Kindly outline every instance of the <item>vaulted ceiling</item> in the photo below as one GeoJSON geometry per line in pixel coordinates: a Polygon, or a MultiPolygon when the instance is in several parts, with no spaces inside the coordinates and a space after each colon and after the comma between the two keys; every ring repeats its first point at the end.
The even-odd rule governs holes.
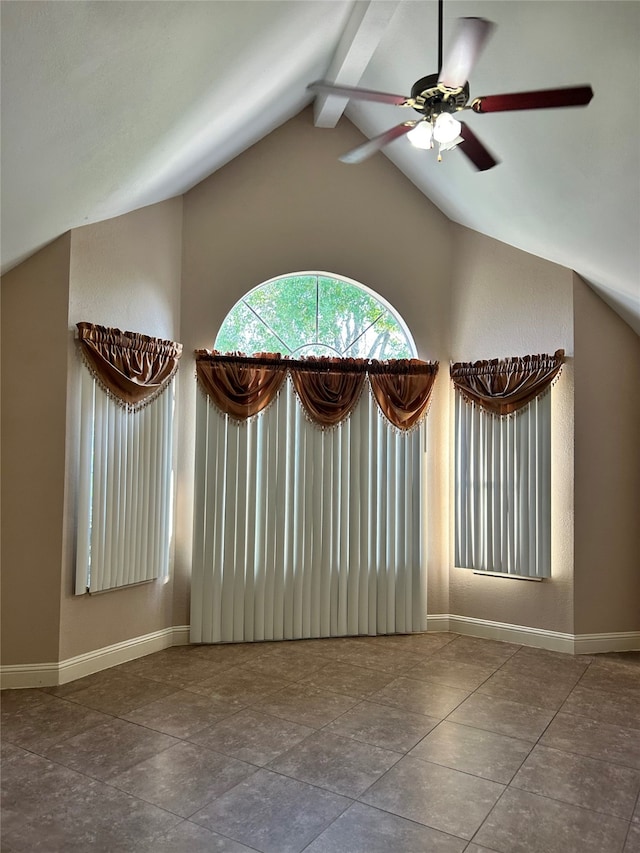
{"type": "MultiPolygon", "coordinates": [[[[5,271],[69,228],[109,218],[185,192],[311,103],[307,85],[318,79],[408,95],[414,80],[437,71],[437,0],[256,0],[166,0],[127,0],[67,2],[12,0],[2,3],[2,266],[5,271]]],[[[491,171],[477,173],[459,151],[446,152],[438,164],[433,151],[414,149],[406,138],[396,140],[376,157],[387,156],[450,219],[523,250],[574,269],[640,333],[640,3],[611,0],[544,2],[525,0],[447,0],[444,21],[444,55],[457,17],[475,16],[492,20],[497,26],[471,76],[471,97],[591,83],[595,94],[589,107],[465,116],[465,121],[501,162],[491,171]]],[[[398,107],[330,98],[316,102],[318,133],[328,133],[346,107],[346,115],[368,138],[410,117],[398,107]]]]}

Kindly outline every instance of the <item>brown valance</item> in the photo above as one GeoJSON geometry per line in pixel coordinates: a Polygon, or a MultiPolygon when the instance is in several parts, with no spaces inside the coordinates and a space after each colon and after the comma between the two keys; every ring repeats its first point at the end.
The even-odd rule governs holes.
{"type": "Polygon", "coordinates": [[[250,358],[218,357],[205,350],[197,350],[196,355],[196,373],[199,384],[216,407],[236,420],[243,420],[259,413],[275,398],[286,376],[286,365],[277,357],[250,358]]]}
{"type": "Polygon", "coordinates": [[[81,321],[77,325],[79,347],[88,368],[106,393],[127,408],[135,409],[147,404],[164,391],[176,372],[182,349],[182,344],[133,332],[106,327],[81,321]]]}
{"type": "Polygon", "coordinates": [[[250,417],[265,408],[277,394],[288,371],[299,399],[308,417],[324,428],[336,426],[349,416],[357,404],[367,375],[377,402],[383,414],[398,429],[407,430],[417,425],[426,412],[438,365],[413,359],[382,362],[352,359],[314,357],[298,360],[283,358],[278,354],[260,354],[250,357],[239,354],[223,355],[205,350],[196,350],[196,374],[200,386],[220,410],[239,420],[250,417]]]}
{"type": "Polygon", "coordinates": [[[437,372],[437,365],[427,365],[434,370],[417,373],[383,373],[373,374],[369,376],[372,391],[380,409],[390,422],[399,429],[408,430],[418,424],[427,411],[433,386],[437,372]]]}
{"type": "MultiPolygon", "coordinates": [[[[355,369],[355,360],[347,360],[354,369],[350,370],[313,370],[313,364],[309,364],[309,370],[302,367],[294,367],[291,371],[291,376],[297,396],[310,419],[324,427],[332,427],[347,419],[357,404],[364,384],[365,372],[355,369]]],[[[334,363],[338,359],[325,359],[334,363]]]]}
{"type": "Polygon", "coordinates": [[[497,415],[509,415],[524,407],[535,398],[546,391],[560,371],[564,360],[564,350],[560,349],[553,355],[542,354],[511,358],[503,360],[479,361],[472,363],[456,363],[451,365],[450,372],[454,385],[466,401],[497,415]]]}

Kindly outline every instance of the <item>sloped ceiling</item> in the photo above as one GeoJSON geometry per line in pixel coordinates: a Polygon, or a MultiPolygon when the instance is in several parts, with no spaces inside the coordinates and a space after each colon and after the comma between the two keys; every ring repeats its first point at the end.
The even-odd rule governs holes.
{"type": "MultiPolygon", "coordinates": [[[[203,0],[60,2],[14,0],[2,3],[2,270],[7,270],[67,229],[115,216],[184,192],[300,111],[313,100],[305,86],[339,68],[341,83],[406,94],[415,80],[437,70],[437,5],[436,0],[358,3],[347,0],[203,0]],[[369,23],[359,23],[368,6],[369,23]]],[[[464,119],[502,163],[490,172],[476,173],[459,152],[445,153],[443,163],[400,138],[378,156],[386,156],[452,220],[521,249],[576,270],[640,333],[640,3],[611,0],[544,2],[525,0],[450,0],[445,3],[445,48],[456,17],[477,16],[495,21],[496,29],[471,77],[471,96],[590,83],[596,95],[588,108],[476,115],[464,119]]],[[[410,117],[397,107],[351,101],[345,114],[369,137],[410,117]]]]}

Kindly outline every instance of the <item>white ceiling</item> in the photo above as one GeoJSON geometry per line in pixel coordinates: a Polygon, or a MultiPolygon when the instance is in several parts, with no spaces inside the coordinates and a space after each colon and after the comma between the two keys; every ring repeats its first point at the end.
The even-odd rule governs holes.
{"type": "MultiPolygon", "coordinates": [[[[350,0],[203,0],[127,0],[66,2],[6,0],[2,4],[2,266],[4,271],[68,229],[109,218],[184,192],[311,103],[306,85],[326,75],[343,83],[408,95],[413,81],[437,70],[437,2],[430,0],[355,3],[350,0]]],[[[611,0],[544,2],[537,0],[445,0],[445,48],[456,17],[479,15],[498,25],[471,77],[471,96],[591,83],[596,96],[587,108],[475,115],[464,119],[502,163],[490,172],[476,173],[460,152],[449,152],[439,165],[431,152],[414,149],[405,137],[385,148],[386,155],[452,220],[524,250],[576,270],[640,333],[640,3],[611,0]]],[[[408,111],[392,106],[351,101],[345,114],[369,137],[409,118],[408,111]]],[[[323,107],[337,118],[344,105],[331,98],[323,107]]]]}

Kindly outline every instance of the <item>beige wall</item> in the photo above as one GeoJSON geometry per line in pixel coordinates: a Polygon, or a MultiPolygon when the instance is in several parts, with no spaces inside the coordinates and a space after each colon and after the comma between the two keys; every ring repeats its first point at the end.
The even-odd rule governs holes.
{"type": "Polygon", "coordinates": [[[69,327],[74,328],[76,323],[82,320],[139,332],[176,341],[179,331],[182,213],[182,197],[144,208],[120,217],[76,229],[72,232],[69,304],[69,327]]]}
{"type": "Polygon", "coordinates": [[[181,260],[182,202],[180,197],[114,219],[72,231],[68,319],[67,328],[69,398],[67,442],[67,474],[65,516],[65,545],[60,602],[60,656],[62,660],[173,625],[173,584],[158,581],[92,596],[74,596],[74,590],[75,493],[78,423],[76,387],[81,366],[73,339],[75,323],[87,321],[179,341],[179,304],[181,260]]]}
{"type": "Polygon", "coordinates": [[[640,630],[640,338],[575,274],[574,280],[575,352],[575,497],[576,519],[575,572],[575,633],[599,633],[640,630]]]}
{"type": "MultiPolygon", "coordinates": [[[[476,575],[468,569],[450,568],[450,610],[452,614],[573,634],[573,556],[574,534],[573,481],[573,274],[568,270],[456,225],[456,252],[452,284],[452,360],[471,361],[479,359],[507,357],[565,349],[568,359],[560,379],[552,390],[552,579],[539,582],[476,575]]],[[[454,497],[452,478],[449,496],[454,497]]]]}
{"type": "Polygon", "coordinates": [[[458,225],[454,225],[455,233],[451,295],[451,356],[454,361],[514,356],[553,351],[562,347],[568,356],[573,356],[573,273],[568,269],[537,257],[458,225]]]}
{"type": "MultiPolygon", "coordinates": [[[[390,301],[410,325],[421,357],[448,362],[450,222],[382,155],[354,168],[338,162],[338,156],[363,141],[361,134],[345,119],[334,131],[314,128],[311,109],[306,110],[188,193],[184,200],[184,252],[181,338],[188,354],[198,347],[212,347],[217,331],[228,311],[250,288],[273,276],[293,271],[318,270],[341,274],[364,283],[390,301]]],[[[429,418],[430,468],[429,560],[430,568],[429,604],[439,612],[447,608],[446,566],[448,561],[448,538],[441,535],[440,497],[447,478],[448,402],[446,368],[438,381],[429,418]]],[[[182,444],[180,524],[185,536],[179,546],[184,596],[182,618],[186,618],[186,581],[190,563],[190,503],[193,487],[191,478],[193,449],[186,441],[182,444]]],[[[183,398],[182,418],[185,423],[193,422],[195,386],[183,398]]]]}
{"type": "Polygon", "coordinates": [[[2,277],[2,665],[54,662],[58,660],[62,545],[65,442],[68,279],[70,244],[70,235],[66,234],[2,277]]]}

